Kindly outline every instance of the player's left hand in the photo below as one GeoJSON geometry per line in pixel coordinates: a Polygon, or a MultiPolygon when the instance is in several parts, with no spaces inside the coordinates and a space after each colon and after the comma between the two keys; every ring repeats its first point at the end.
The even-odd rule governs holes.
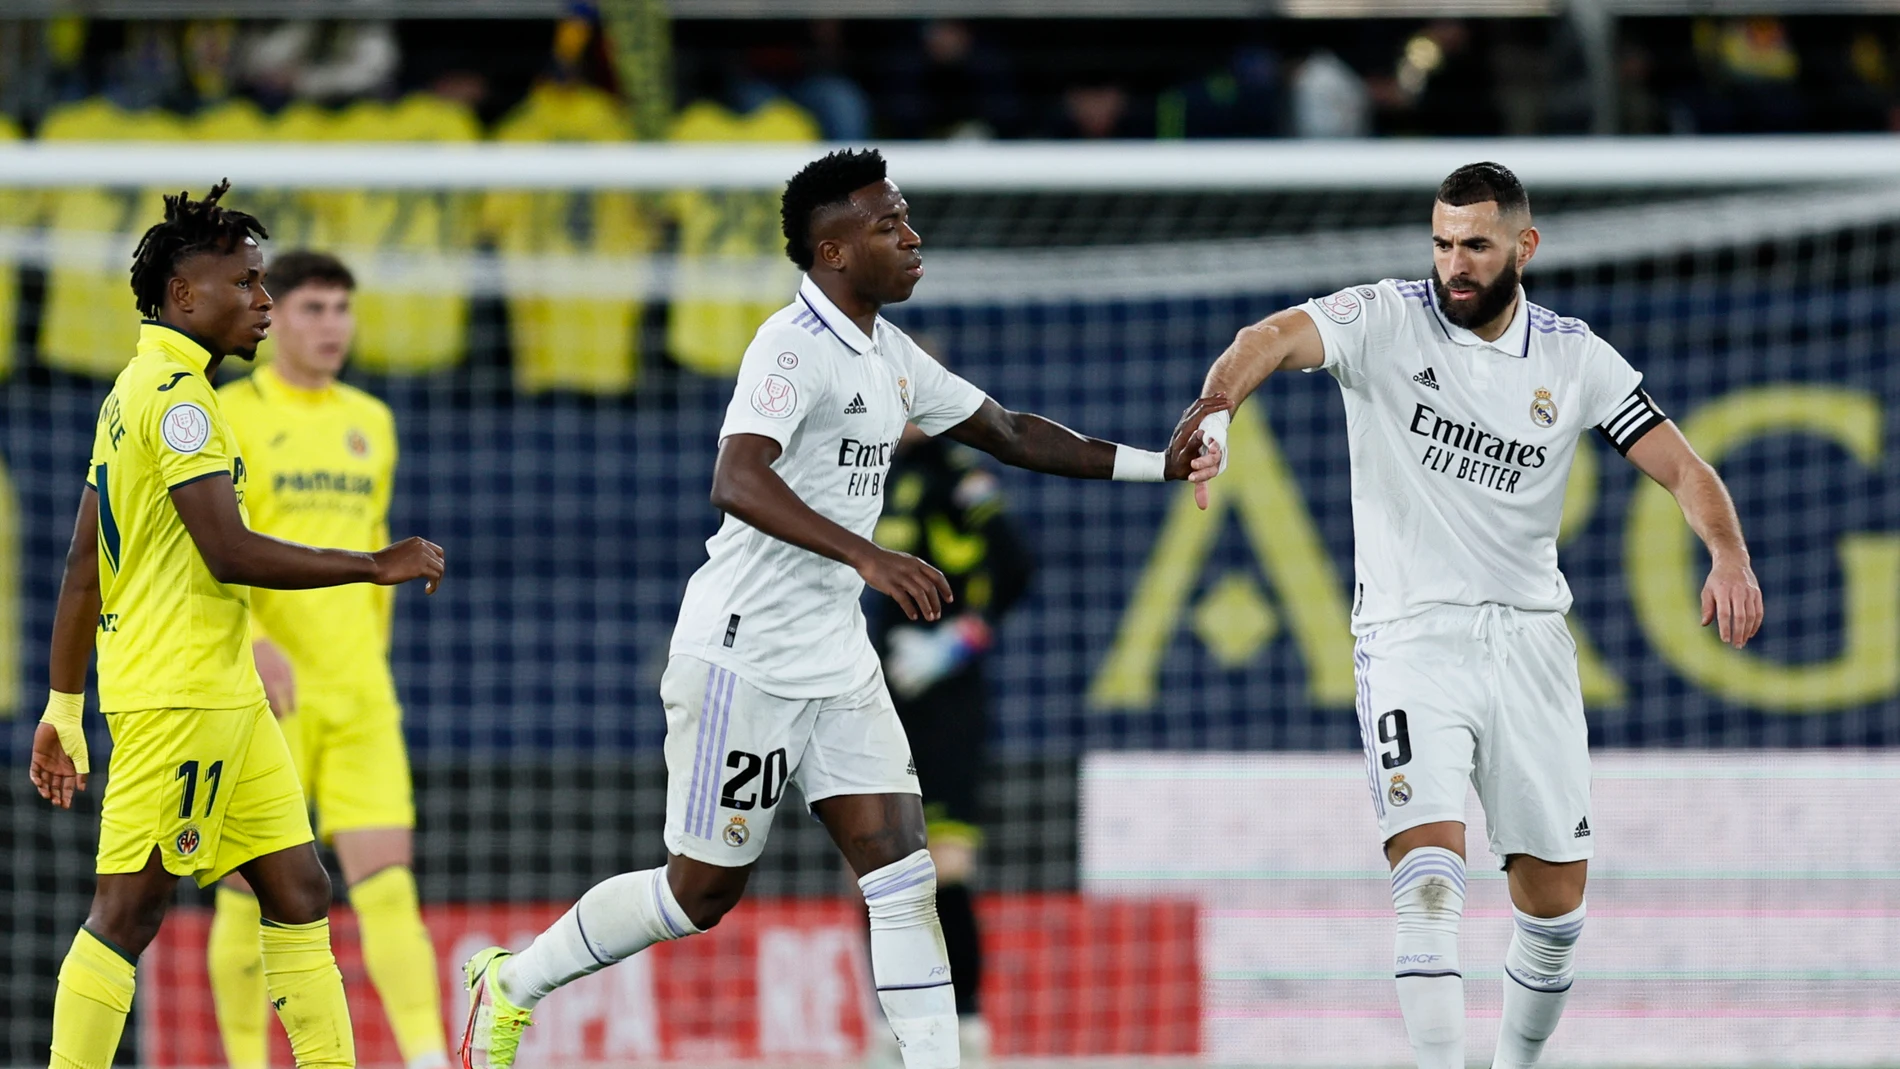
{"type": "Polygon", "coordinates": [[[1187,479],[1193,468],[1193,462],[1202,455],[1203,437],[1200,427],[1202,420],[1211,413],[1232,410],[1232,405],[1224,395],[1216,394],[1199,398],[1186,409],[1176,427],[1165,455],[1164,479],[1171,481],[1187,479]]]}
{"type": "Polygon", "coordinates": [[[1739,650],[1758,632],[1764,616],[1762,593],[1752,568],[1746,560],[1727,559],[1715,562],[1701,592],[1702,626],[1716,622],[1721,641],[1739,650]]]}

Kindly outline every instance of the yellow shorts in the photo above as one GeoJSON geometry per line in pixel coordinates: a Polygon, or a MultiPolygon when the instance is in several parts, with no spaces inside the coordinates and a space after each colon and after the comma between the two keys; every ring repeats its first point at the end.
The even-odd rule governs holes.
{"type": "Polygon", "coordinates": [[[411,772],[401,727],[401,709],[393,693],[376,688],[359,690],[299,690],[297,712],[281,722],[300,778],[315,809],[320,836],[328,843],[337,832],[375,828],[414,828],[415,818],[411,772]]]}
{"type": "Polygon", "coordinates": [[[284,737],[265,702],[250,707],[212,710],[176,708],[108,714],[107,720],[114,742],[102,811],[97,871],[102,874],[142,871],[156,845],[165,870],[207,886],[253,858],[313,841],[303,796],[284,737]]]}

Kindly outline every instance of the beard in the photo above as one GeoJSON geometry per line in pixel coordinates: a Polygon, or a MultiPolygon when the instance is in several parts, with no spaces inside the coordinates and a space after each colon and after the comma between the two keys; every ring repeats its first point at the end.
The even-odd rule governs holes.
{"type": "MultiPolygon", "coordinates": [[[[1515,262],[1508,262],[1493,282],[1479,288],[1475,296],[1469,300],[1462,311],[1454,307],[1446,281],[1440,277],[1434,265],[1432,273],[1432,285],[1437,306],[1448,321],[1464,329],[1474,329],[1494,320],[1508,308],[1514,298],[1520,277],[1520,272],[1515,262]]],[[[1460,275],[1455,280],[1468,284],[1473,281],[1468,277],[1460,275]]]]}

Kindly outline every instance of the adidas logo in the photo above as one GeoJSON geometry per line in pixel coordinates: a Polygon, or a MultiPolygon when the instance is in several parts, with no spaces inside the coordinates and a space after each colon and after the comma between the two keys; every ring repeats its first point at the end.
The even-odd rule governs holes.
{"type": "Polygon", "coordinates": [[[844,410],[844,414],[848,415],[859,414],[865,414],[867,409],[861,394],[854,394],[854,396],[844,410]]]}
{"type": "Polygon", "coordinates": [[[1573,838],[1581,838],[1588,837],[1592,834],[1586,817],[1581,819],[1573,834],[1573,838]]]}
{"type": "Polygon", "coordinates": [[[1437,382],[1432,367],[1427,367],[1424,371],[1414,376],[1413,381],[1435,390],[1441,390],[1437,382]]]}

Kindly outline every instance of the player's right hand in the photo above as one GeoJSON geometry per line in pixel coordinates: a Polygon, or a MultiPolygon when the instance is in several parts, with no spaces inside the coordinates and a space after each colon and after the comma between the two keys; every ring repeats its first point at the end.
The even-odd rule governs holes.
{"type": "Polygon", "coordinates": [[[89,770],[89,754],[78,710],[73,707],[72,696],[55,693],[49,697],[47,713],[36,727],[28,775],[41,797],[61,808],[70,808],[74,791],[85,789],[89,770]]]}
{"type": "Polygon", "coordinates": [[[441,547],[419,537],[411,537],[371,554],[376,566],[375,583],[379,585],[396,585],[419,578],[427,580],[424,593],[431,594],[436,592],[445,569],[445,557],[441,547]]]}
{"type": "Polygon", "coordinates": [[[1192,483],[1195,501],[1199,509],[1205,511],[1209,506],[1208,482],[1222,471],[1225,454],[1220,442],[1210,440],[1203,444],[1204,452],[1191,461],[1188,479],[1192,483]]]}
{"type": "Polygon", "coordinates": [[[937,621],[941,616],[943,603],[954,600],[948,581],[938,569],[912,555],[879,549],[866,562],[857,566],[857,571],[867,584],[894,599],[910,620],[937,621]]]}
{"type": "Polygon", "coordinates": [[[253,644],[254,663],[273,713],[279,720],[295,712],[296,700],[296,687],[294,669],[281,649],[267,638],[257,638],[253,644]]]}

